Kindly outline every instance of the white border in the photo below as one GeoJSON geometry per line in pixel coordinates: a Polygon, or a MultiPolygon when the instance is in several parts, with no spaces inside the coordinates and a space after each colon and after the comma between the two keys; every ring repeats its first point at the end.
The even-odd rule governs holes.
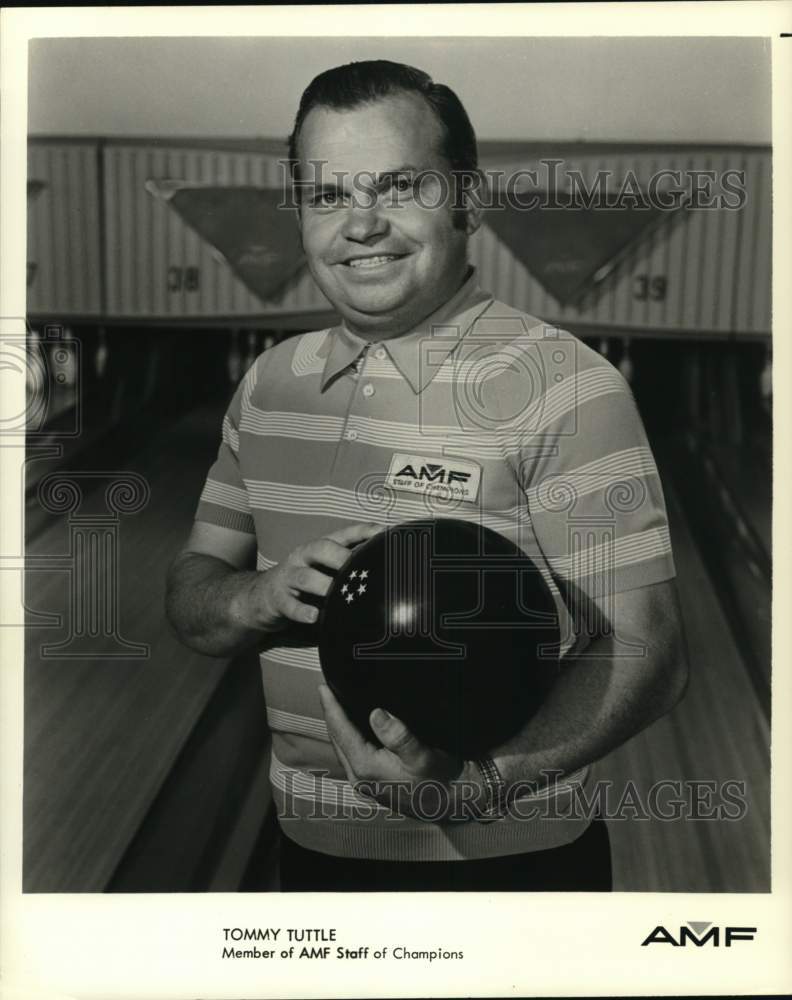
{"type": "MultiPolygon", "coordinates": [[[[2,787],[2,971],[7,997],[218,997],[636,995],[784,993],[792,988],[789,807],[792,688],[788,666],[790,615],[780,613],[788,598],[790,533],[784,514],[790,455],[784,446],[776,451],[773,804],[773,893],[761,895],[650,894],[505,896],[272,896],[248,895],[20,896],[21,802],[22,635],[1,630],[2,787]],[[343,945],[404,944],[414,948],[462,949],[469,957],[463,962],[232,963],[219,961],[222,927],[243,926],[334,927],[343,945]],[[756,941],[745,949],[643,949],[637,945],[643,931],[663,922],[676,927],[690,918],[761,928],[756,941]]],[[[0,316],[25,315],[25,172],[27,41],[33,37],[165,35],[360,35],[439,36],[591,35],[632,36],[759,35],[772,37],[774,105],[774,344],[776,441],[789,441],[790,401],[784,388],[790,364],[790,167],[789,96],[792,92],[792,39],[780,40],[779,33],[792,30],[791,4],[663,4],[301,7],[64,8],[3,10],[0,60],[3,140],[0,154],[3,224],[0,248],[0,316]]],[[[0,449],[5,525],[20,525],[18,469],[9,448],[0,449]]],[[[5,528],[3,545],[18,545],[5,528]]],[[[16,594],[0,593],[2,601],[16,600],[16,594]]]]}

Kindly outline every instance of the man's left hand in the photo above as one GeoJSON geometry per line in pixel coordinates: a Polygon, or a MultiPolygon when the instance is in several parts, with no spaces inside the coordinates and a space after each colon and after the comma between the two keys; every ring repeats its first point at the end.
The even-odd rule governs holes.
{"type": "Polygon", "coordinates": [[[369,719],[371,728],[383,745],[379,748],[370,743],[351,722],[328,687],[320,684],[319,693],[331,741],[351,783],[360,792],[376,799],[399,813],[437,821],[452,809],[453,799],[451,783],[461,778],[464,766],[463,760],[436,748],[427,747],[414,736],[402,721],[381,708],[373,709],[369,719]]]}

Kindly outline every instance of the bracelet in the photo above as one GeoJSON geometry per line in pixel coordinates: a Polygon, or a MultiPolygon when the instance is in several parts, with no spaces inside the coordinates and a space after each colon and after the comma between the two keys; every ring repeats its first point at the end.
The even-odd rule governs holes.
{"type": "Polygon", "coordinates": [[[504,814],[504,807],[506,803],[506,784],[495,763],[491,758],[481,758],[474,761],[481,773],[483,778],[486,802],[483,808],[477,810],[478,814],[476,818],[480,821],[490,821],[500,817],[504,814]]]}

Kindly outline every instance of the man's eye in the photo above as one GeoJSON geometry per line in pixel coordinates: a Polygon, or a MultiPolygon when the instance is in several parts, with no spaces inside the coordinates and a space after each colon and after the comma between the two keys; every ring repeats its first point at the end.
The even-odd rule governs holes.
{"type": "Polygon", "coordinates": [[[312,197],[311,202],[312,207],[323,208],[331,208],[338,207],[342,202],[342,198],[338,191],[322,191],[317,193],[312,197]]]}
{"type": "Polygon", "coordinates": [[[389,188],[391,192],[399,196],[412,194],[414,189],[414,180],[412,176],[407,174],[397,175],[389,177],[389,188]]]}

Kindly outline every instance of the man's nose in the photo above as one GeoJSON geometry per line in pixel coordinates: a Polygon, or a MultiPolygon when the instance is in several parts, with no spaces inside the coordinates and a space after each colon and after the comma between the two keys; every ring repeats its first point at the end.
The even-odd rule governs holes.
{"type": "Polygon", "coordinates": [[[342,232],[345,238],[358,242],[362,242],[383,234],[387,228],[387,220],[378,199],[367,194],[358,194],[346,210],[342,232]]]}

